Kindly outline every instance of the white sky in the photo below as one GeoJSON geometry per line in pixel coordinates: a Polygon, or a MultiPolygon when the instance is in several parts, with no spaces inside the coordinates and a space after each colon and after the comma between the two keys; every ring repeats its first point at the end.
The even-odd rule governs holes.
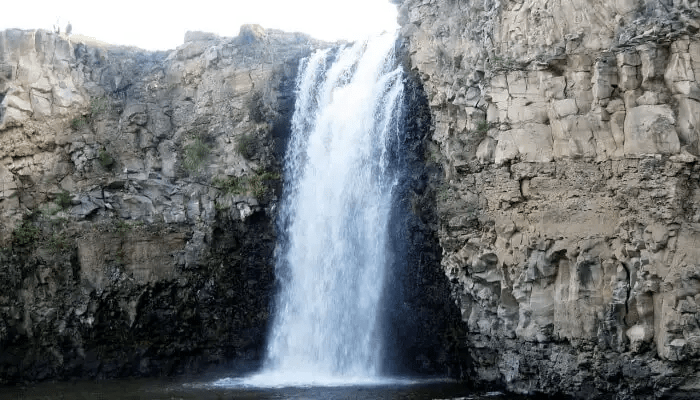
{"type": "Polygon", "coordinates": [[[106,2],[93,0],[8,0],[0,12],[0,30],[11,28],[34,29],[51,29],[58,19],[62,32],[70,20],[74,33],[93,37],[98,40],[114,44],[132,45],[151,50],[163,50],[172,49],[183,43],[185,31],[196,30],[216,33],[222,36],[237,36],[241,24],[258,24],[266,28],[280,29],[291,32],[304,32],[318,39],[331,41],[341,39],[351,40],[360,39],[372,34],[396,29],[396,6],[385,0],[232,0],[226,1],[204,0],[183,1],[119,0],[106,2]]]}

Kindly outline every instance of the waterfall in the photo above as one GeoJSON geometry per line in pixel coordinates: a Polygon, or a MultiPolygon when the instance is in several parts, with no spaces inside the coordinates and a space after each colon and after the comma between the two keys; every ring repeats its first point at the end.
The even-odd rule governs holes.
{"type": "Polygon", "coordinates": [[[392,191],[398,179],[392,171],[392,146],[397,140],[398,115],[403,91],[403,72],[393,59],[395,36],[386,34],[344,48],[318,51],[301,62],[297,82],[297,98],[292,123],[292,134],[286,155],[284,171],[285,183],[278,224],[281,236],[276,258],[276,270],[280,283],[263,371],[255,380],[269,384],[337,384],[370,381],[378,376],[382,354],[378,318],[388,254],[388,223],[392,202],[392,191]]]}

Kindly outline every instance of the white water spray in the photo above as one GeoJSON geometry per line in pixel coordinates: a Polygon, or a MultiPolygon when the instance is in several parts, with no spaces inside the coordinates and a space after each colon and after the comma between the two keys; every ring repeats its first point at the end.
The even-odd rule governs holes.
{"type": "Polygon", "coordinates": [[[285,160],[285,192],[280,213],[280,224],[284,238],[276,260],[281,289],[278,297],[263,372],[246,380],[247,384],[266,386],[354,384],[377,382],[382,350],[378,332],[379,302],[382,292],[387,261],[388,222],[396,179],[389,171],[390,143],[396,134],[397,115],[403,91],[402,72],[396,65],[393,55],[394,37],[386,34],[366,42],[335,51],[319,51],[301,62],[297,84],[297,101],[292,123],[292,134],[285,160]]]}

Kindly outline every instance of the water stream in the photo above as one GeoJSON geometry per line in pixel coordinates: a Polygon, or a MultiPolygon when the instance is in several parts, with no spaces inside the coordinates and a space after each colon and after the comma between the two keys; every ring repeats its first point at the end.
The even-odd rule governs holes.
{"type": "Polygon", "coordinates": [[[281,283],[263,371],[249,380],[250,384],[271,385],[336,385],[373,383],[377,380],[383,351],[378,330],[379,301],[382,294],[387,256],[387,230],[392,201],[392,192],[397,180],[389,167],[391,147],[397,134],[397,115],[403,90],[402,71],[393,60],[394,36],[387,33],[371,40],[343,48],[318,51],[302,61],[297,81],[297,99],[292,122],[292,134],[285,159],[285,191],[280,213],[281,244],[276,259],[276,270],[281,283]]]}

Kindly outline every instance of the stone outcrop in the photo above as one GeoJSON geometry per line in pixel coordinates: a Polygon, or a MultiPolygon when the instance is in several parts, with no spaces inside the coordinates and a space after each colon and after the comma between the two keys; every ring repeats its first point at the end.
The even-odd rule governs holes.
{"type": "Polygon", "coordinates": [[[402,33],[408,43],[410,65],[424,83],[434,124],[433,143],[425,158],[444,167],[444,184],[436,188],[444,272],[450,277],[454,297],[469,328],[466,343],[472,358],[474,382],[503,385],[509,390],[525,393],[563,393],[587,398],[598,395],[614,398],[652,398],[672,390],[695,390],[698,386],[700,319],[696,305],[700,300],[698,206],[700,166],[697,161],[700,109],[700,11],[697,1],[525,1],[397,0],[402,33]]]}
{"type": "Polygon", "coordinates": [[[147,52],[137,49],[76,42],[50,32],[10,30],[0,33],[0,384],[51,378],[132,376],[192,372],[215,365],[255,363],[261,359],[274,284],[273,250],[275,244],[274,215],[280,184],[280,165],[293,103],[295,74],[299,59],[317,48],[328,46],[303,35],[264,30],[258,26],[244,26],[234,39],[190,31],[183,45],[170,52],[147,52]]]}

